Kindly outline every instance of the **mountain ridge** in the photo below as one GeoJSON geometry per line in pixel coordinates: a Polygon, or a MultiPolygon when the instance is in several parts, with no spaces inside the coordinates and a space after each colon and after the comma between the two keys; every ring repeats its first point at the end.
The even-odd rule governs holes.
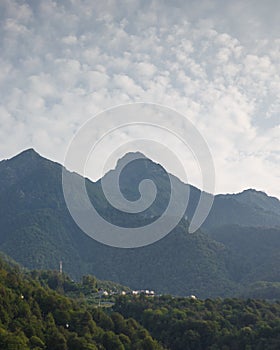
{"type": "MultiPolygon", "coordinates": [[[[194,294],[202,297],[213,296],[226,296],[239,291],[241,287],[236,276],[227,268],[234,260],[231,256],[231,247],[220,238],[214,238],[214,233],[224,222],[231,224],[230,217],[239,222],[242,213],[249,224],[254,223],[256,228],[263,223],[277,227],[277,213],[266,214],[261,207],[256,209],[230,198],[214,198],[214,210],[210,215],[210,221],[203,226],[202,230],[192,235],[188,234],[188,222],[183,218],[177,227],[163,239],[149,246],[136,249],[124,249],[109,247],[93,240],[78,228],[69,214],[64,200],[61,182],[62,165],[46,159],[30,149],[9,160],[0,162],[0,249],[27,268],[56,269],[60,260],[63,260],[65,269],[74,279],[78,279],[84,274],[94,274],[100,279],[112,280],[135,289],[153,289],[160,292],[182,295],[194,294]],[[246,212],[250,214],[248,222],[246,212]],[[265,216],[266,221],[262,221],[265,216]]],[[[169,177],[164,168],[145,157],[132,163],[123,170],[125,175],[120,181],[122,193],[130,200],[136,200],[139,196],[138,184],[142,178],[151,178],[159,187],[159,200],[143,214],[138,215],[122,213],[114,209],[104,201],[100,181],[94,182],[86,179],[86,185],[90,198],[100,211],[103,216],[111,222],[124,227],[135,227],[147,224],[151,220],[155,220],[162,211],[168,196],[168,185],[169,177]]],[[[190,185],[190,201],[187,211],[187,217],[191,218],[199,197],[200,190],[190,185]]],[[[69,172],[70,177],[76,173],[69,172]]],[[[265,200],[271,200],[268,195],[265,200]]],[[[180,186],[187,186],[181,182],[180,186]]]]}
{"type": "MultiPolygon", "coordinates": [[[[59,165],[65,167],[58,161],[53,160],[41,155],[35,148],[30,147],[19,152],[15,156],[8,158],[3,158],[0,162],[10,161],[16,158],[25,154],[30,155],[34,158],[34,156],[39,157],[43,159],[59,165]]],[[[239,196],[237,195],[242,195],[248,192],[256,193],[264,195],[267,197],[275,199],[280,203],[280,199],[276,196],[267,194],[264,190],[252,188],[245,188],[237,192],[216,193],[214,196],[225,196],[225,197],[234,195],[239,196]]],[[[125,153],[125,155],[117,160],[117,163],[127,156],[138,156],[147,160],[163,168],[165,168],[161,164],[157,162],[152,160],[143,153],[139,151],[133,151],[125,153]]],[[[185,185],[189,185],[198,189],[195,185],[189,184],[185,182],[175,175],[171,173],[168,173],[176,178],[185,185]]],[[[85,178],[94,183],[100,181],[100,178],[95,181],[87,177],[85,178]]],[[[67,169],[67,171],[77,174],[81,176],[82,175],[74,171],[67,169]]],[[[112,169],[108,171],[115,170],[112,169]]]]}

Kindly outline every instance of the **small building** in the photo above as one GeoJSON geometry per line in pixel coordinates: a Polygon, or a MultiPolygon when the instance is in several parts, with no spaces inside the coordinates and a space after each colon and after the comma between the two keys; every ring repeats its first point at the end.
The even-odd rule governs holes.
{"type": "Polygon", "coordinates": [[[198,298],[194,295],[190,295],[189,298],[196,300],[198,298]]]}

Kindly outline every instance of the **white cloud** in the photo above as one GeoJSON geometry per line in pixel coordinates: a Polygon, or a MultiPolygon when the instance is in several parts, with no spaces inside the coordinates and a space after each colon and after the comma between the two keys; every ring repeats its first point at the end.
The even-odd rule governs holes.
{"type": "Polygon", "coordinates": [[[44,155],[62,162],[68,142],[81,124],[94,114],[112,106],[135,101],[149,101],[173,107],[184,114],[198,127],[210,146],[217,168],[217,191],[237,191],[247,187],[257,187],[280,197],[279,185],[280,41],[277,30],[279,21],[280,3],[270,0],[266,2],[249,0],[222,3],[218,0],[208,1],[179,0],[169,3],[156,0],[146,3],[135,0],[118,2],[114,1],[31,1],[2,0],[0,6],[0,44],[1,56],[0,85],[1,101],[0,116],[2,145],[0,151],[0,158],[11,156],[25,147],[33,146],[44,155]]]}

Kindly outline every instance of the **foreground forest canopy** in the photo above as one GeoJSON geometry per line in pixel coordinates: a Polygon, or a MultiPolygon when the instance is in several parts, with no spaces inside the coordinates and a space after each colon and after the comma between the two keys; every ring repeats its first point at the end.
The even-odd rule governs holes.
{"type": "MultiPolygon", "coordinates": [[[[186,350],[190,349],[199,350],[212,349],[218,350],[280,349],[280,302],[269,303],[263,300],[243,299],[209,299],[201,300],[193,298],[177,298],[166,295],[153,297],[128,295],[116,297],[114,306],[102,308],[88,302],[89,290],[84,289],[85,286],[71,284],[71,289],[80,291],[79,295],[73,294],[72,298],[65,295],[65,290],[53,284],[55,290],[51,289],[51,281],[56,274],[52,272],[23,272],[18,266],[12,266],[0,259],[0,349],[13,350],[43,349],[48,350],[94,350],[98,349],[109,350],[158,350],[162,349],[179,350],[186,350]]],[[[65,275],[66,287],[70,280],[65,275]]],[[[92,293],[96,293],[94,284],[92,293]]]]}
{"type": "Polygon", "coordinates": [[[38,281],[21,272],[18,268],[10,267],[0,259],[0,349],[11,350],[27,350],[31,349],[62,350],[95,350],[99,349],[118,350],[130,349],[134,350],[158,350],[163,349],[137,321],[133,319],[124,319],[121,314],[111,311],[106,313],[100,308],[90,306],[85,302],[66,297],[46,287],[42,287],[38,281]]]}
{"type": "Polygon", "coordinates": [[[249,299],[245,300],[239,299],[212,299],[200,300],[189,298],[176,298],[169,296],[164,296],[157,298],[141,298],[120,297],[113,310],[120,312],[125,317],[132,317],[149,330],[152,336],[165,345],[167,349],[176,350],[203,350],[207,349],[216,350],[273,350],[280,349],[280,302],[270,303],[260,300],[249,299]]]}

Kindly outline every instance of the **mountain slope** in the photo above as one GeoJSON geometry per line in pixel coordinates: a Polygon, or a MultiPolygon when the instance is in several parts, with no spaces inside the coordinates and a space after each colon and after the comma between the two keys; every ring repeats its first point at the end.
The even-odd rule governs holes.
{"type": "MultiPolygon", "coordinates": [[[[167,292],[177,294],[183,294],[196,293],[204,297],[207,293],[214,295],[223,294],[231,285],[223,260],[224,251],[222,246],[201,233],[193,235],[187,234],[187,223],[183,220],[180,225],[164,239],[152,245],[138,249],[119,249],[105,246],[93,240],[82,232],[73,221],[65,205],[61,185],[61,166],[45,159],[32,150],[28,150],[14,158],[0,163],[1,188],[0,193],[0,249],[25,266],[32,268],[57,268],[60,260],[63,260],[65,271],[75,278],[79,278],[83,274],[91,273],[102,279],[112,280],[138,289],[145,288],[154,289],[159,292],[167,292]],[[218,288],[214,281],[219,281],[218,288]]],[[[120,220],[114,210],[106,205],[102,208],[103,202],[97,185],[88,181],[87,186],[92,198],[104,215],[109,215],[111,220],[120,220]]],[[[135,224],[135,218],[128,214],[122,215],[121,220],[124,226],[131,227],[135,224]]],[[[146,218],[137,216],[138,223],[143,223],[146,218]]]]}
{"type": "MultiPolygon", "coordinates": [[[[263,192],[249,189],[236,194],[215,195],[213,205],[209,214],[202,226],[203,232],[208,232],[224,225],[234,225],[258,227],[275,227],[280,226],[280,202],[277,198],[271,197],[263,192]]],[[[157,186],[158,190],[156,199],[150,208],[141,214],[147,217],[155,217],[161,215],[168,204],[170,193],[170,177],[175,184],[176,198],[178,198],[178,202],[187,200],[184,195],[185,191],[182,189],[187,186],[189,190],[189,199],[186,214],[189,222],[192,218],[198,203],[201,191],[197,188],[191,185],[186,185],[173,175],[167,173],[163,167],[144,157],[143,159],[137,159],[129,163],[123,170],[120,177],[120,187],[123,194],[130,200],[137,200],[140,194],[138,186],[143,179],[151,179],[157,186]]],[[[132,153],[126,155],[123,159],[119,160],[118,165],[119,166],[138,156],[132,153]]],[[[114,170],[105,175],[105,178],[109,176],[114,176],[114,170]]],[[[99,180],[96,184],[100,191],[101,182],[99,180]]],[[[107,204],[104,196],[101,202],[107,204]]],[[[115,211],[118,215],[114,216],[120,216],[119,212],[115,211]]]]}
{"type": "Polygon", "coordinates": [[[233,225],[257,227],[275,227],[280,226],[280,201],[276,198],[270,197],[263,192],[250,189],[237,194],[218,195],[214,197],[214,202],[209,215],[203,225],[203,229],[208,232],[213,231],[217,228],[224,225],[233,225]]]}
{"type": "MultiPolygon", "coordinates": [[[[187,233],[188,222],[183,219],[173,231],[163,239],[149,246],[136,249],[123,249],[108,247],[92,239],[80,230],[71,217],[66,207],[62,191],[61,178],[62,166],[38,155],[34,150],[30,149],[9,160],[0,162],[0,249],[24,266],[31,268],[58,269],[60,259],[64,265],[64,270],[76,279],[86,274],[95,274],[98,278],[114,281],[136,289],[153,289],[160,293],[170,293],[178,295],[196,294],[201,297],[238,294],[240,286],[232,267],[232,248],[221,240],[217,242],[213,237],[204,234],[200,231],[191,235],[187,233]]],[[[146,158],[131,162],[123,171],[120,181],[121,190],[129,200],[139,199],[138,185],[142,179],[151,178],[158,186],[158,196],[152,206],[140,214],[122,213],[108,204],[102,192],[100,181],[94,183],[86,179],[86,185],[90,198],[101,215],[111,222],[126,227],[135,227],[154,221],[164,210],[168,202],[170,187],[168,175],[161,166],[146,158]]],[[[215,197],[213,208],[204,227],[209,232],[226,223],[246,222],[247,214],[249,223],[258,226],[265,222],[267,226],[277,226],[279,219],[278,211],[279,201],[263,194],[257,209],[255,205],[256,200],[250,200],[245,196],[236,195],[220,195],[215,197]]],[[[191,218],[199,198],[200,190],[190,185],[190,199],[186,215],[191,218]]],[[[187,186],[174,177],[180,193],[180,186],[187,186]]],[[[80,197],[73,189],[73,197],[80,197]]],[[[73,173],[68,176],[78,176],[73,173]]]]}
{"type": "Polygon", "coordinates": [[[243,227],[236,225],[228,225],[215,230],[211,235],[215,240],[220,242],[226,246],[230,252],[231,265],[232,271],[236,281],[243,283],[251,283],[256,281],[279,282],[280,280],[280,272],[279,268],[280,264],[280,228],[243,227]]]}

